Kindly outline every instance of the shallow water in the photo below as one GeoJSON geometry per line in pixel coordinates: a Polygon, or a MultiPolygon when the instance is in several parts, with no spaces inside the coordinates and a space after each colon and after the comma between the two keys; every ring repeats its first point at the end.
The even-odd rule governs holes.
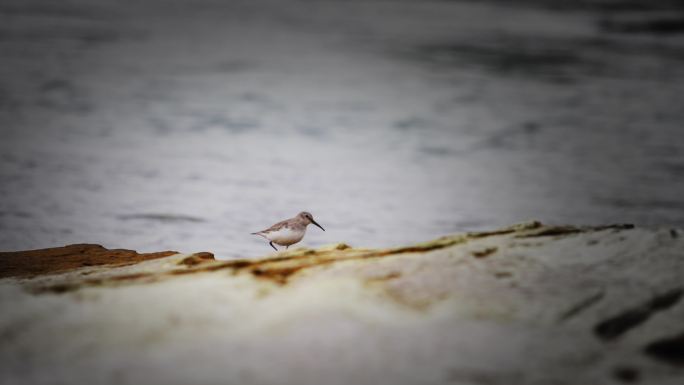
{"type": "Polygon", "coordinates": [[[626,221],[646,226],[684,226],[684,109],[680,108],[684,87],[684,40],[680,34],[619,33],[603,28],[605,18],[647,20],[652,13],[599,13],[592,10],[557,11],[543,8],[511,7],[494,2],[434,2],[208,1],[194,2],[83,2],[7,1],[0,8],[0,48],[3,60],[0,72],[0,250],[25,249],[84,242],[142,250],[212,251],[221,257],[252,257],[270,252],[263,240],[248,234],[306,209],[328,230],[312,227],[301,245],[312,246],[343,241],[357,247],[405,244],[456,232],[490,228],[530,219],[553,223],[590,224],[626,221]]]}

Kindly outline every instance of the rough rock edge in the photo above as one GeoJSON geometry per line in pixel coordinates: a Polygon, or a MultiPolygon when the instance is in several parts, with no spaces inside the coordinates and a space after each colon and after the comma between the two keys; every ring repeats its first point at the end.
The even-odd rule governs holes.
{"type": "Polygon", "coordinates": [[[10,252],[0,252],[0,278],[16,277],[21,278],[30,278],[43,275],[62,273],[85,267],[102,266],[110,266],[114,267],[135,264],[148,260],[166,257],[179,253],[175,251],[165,251],[150,253],[138,253],[134,250],[120,249],[107,249],[100,245],[94,244],[73,244],[68,246],[34,250],[10,252]]]}
{"type": "MultiPolygon", "coordinates": [[[[622,224],[594,227],[546,226],[537,221],[533,221],[514,225],[497,230],[484,232],[474,232],[442,237],[431,241],[403,247],[383,249],[372,249],[354,248],[342,243],[316,249],[300,248],[278,253],[276,256],[258,259],[239,259],[228,261],[216,261],[211,253],[203,252],[186,256],[164,268],[152,272],[148,271],[79,279],[70,278],[61,282],[40,283],[29,288],[33,293],[64,293],[90,286],[119,285],[125,283],[148,282],[191,274],[225,270],[233,274],[247,273],[258,279],[266,279],[278,285],[285,285],[297,274],[307,269],[347,261],[380,258],[411,253],[423,253],[464,243],[470,240],[499,235],[512,234],[516,238],[551,237],[560,237],[582,233],[608,230],[619,231],[633,228],[633,225],[622,224]]],[[[176,252],[164,252],[149,254],[138,254],[138,262],[129,260],[109,264],[116,267],[128,265],[154,258],[168,257],[176,252]]],[[[489,252],[477,257],[486,257],[489,252]]]]}

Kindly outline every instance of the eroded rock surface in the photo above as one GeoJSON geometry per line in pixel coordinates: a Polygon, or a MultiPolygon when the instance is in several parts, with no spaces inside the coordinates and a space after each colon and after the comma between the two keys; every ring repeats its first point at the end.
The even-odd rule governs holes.
{"type": "Polygon", "coordinates": [[[684,378],[682,343],[684,311],[684,240],[677,229],[651,230],[622,225],[589,228],[545,226],[535,222],[489,232],[455,235],[420,244],[383,250],[353,248],[343,243],[320,249],[295,249],[262,259],[217,261],[208,253],[113,257],[112,251],[102,251],[91,265],[80,244],[49,252],[76,263],[20,273],[15,266],[23,254],[2,254],[3,278],[0,282],[0,358],[2,383],[75,383],[228,384],[604,384],[627,383],[679,384],[684,378]]]}
{"type": "Polygon", "coordinates": [[[167,251],[152,253],[140,254],[132,250],[120,249],[111,250],[95,244],[75,244],[62,247],[34,250],[11,252],[0,252],[0,278],[11,277],[28,277],[63,272],[89,266],[120,266],[134,264],[147,260],[170,256],[178,253],[174,251],[167,251]]]}

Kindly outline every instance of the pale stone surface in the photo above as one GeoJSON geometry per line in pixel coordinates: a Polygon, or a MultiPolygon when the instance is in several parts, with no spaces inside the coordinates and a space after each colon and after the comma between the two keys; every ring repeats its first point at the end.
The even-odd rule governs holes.
{"type": "Polygon", "coordinates": [[[549,227],[533,223],[492,232],[453,236],[403,248],[380,250],[356,249],[341,244],[318,250],[299,249],[260,260],[217,261],[180,254],[121,267],[88,267],[54,275],[0,280],[0,373],[3,384],[142,384],[609,384],[634,381],[651,384],[681,384],[684,379],[684,343],[680,337],[684,331],[684,302],[680,301],[684,284],[684,232],[670,229],[654,230],[619,226],[600,228],[549,227]]]}

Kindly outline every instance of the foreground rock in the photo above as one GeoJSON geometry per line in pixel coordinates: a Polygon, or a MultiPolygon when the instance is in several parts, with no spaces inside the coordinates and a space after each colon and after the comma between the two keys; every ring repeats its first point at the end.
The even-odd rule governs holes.
{"type": "Polygon", "coordinates": [[[594,228],[552,227],[532,223],[490,232],[451,236],[422,244],[386,250],[357,249],[341,244],[318,250],[299,249],[256,260],[215,261],[209,253],[148,258],[122,263],[77,264],[27,273],[17,268],[0,280],[0,376],[2,383],[23,384],[63,383],[146,384],[606,384],[622,383],[681,384],[684,376],[684,239],[678,230],[648,230],[622,226],[594,228]]]}
{"type": "Polygon", "coordinates": [[[120,249],[111,250],[95,244],[76,244],[67,246],[46,249],[12,252],[0,252],[0,278],[11,277],[26,277],[63,272],[87,266],[106,266],[115,267],[135,264],[147,260],[170,256],[179,253],[172,251],[167,251],[154,253],[140,254],[132,250],[120,249]]]}

